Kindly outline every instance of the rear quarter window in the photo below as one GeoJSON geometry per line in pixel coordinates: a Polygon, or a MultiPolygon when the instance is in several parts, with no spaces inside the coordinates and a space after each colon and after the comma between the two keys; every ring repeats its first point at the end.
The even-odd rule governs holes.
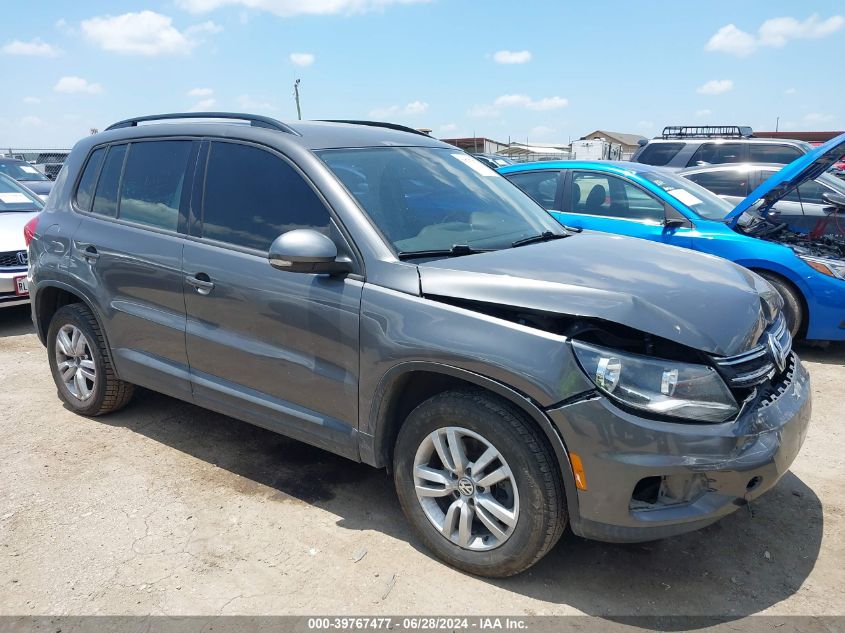
{"type": "Polygon", "coordinates": [[[668,164],[678,153],[684,147],[684,143],[650,143],[645,147],[637,158],[637,162],[657,166],[663,166],[668,164]]]}
{"type": "Polygon", "coordinates": [[[117,198],[122,170],[127,149],[127,145],[117,145],[109,147],[97,185],[91,211],[96,214],[114,218],[117,214],[117,198]]]}
{"type": "Polygon", "coordinates": [[[105,148],[97,148],[90,156],[80,179],[77,189],[75,197],[77,207],[84,211],[90,211],[99,172],[105,152],[105,148]]]}

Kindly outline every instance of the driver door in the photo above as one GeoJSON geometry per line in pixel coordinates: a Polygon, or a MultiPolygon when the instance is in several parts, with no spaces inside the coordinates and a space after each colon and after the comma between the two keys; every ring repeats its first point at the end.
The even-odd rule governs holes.
{"type": "Polygon", "coordinates": [[[209,145],[201,208],[196,209],[184,250],[182,271],[187,319],[186,344],[194,397],[196,403],[349,457],[357,458],[358,382],[359,353],[358,338],[362,282],[350,278],[282,271],[269,266],[267,252],[271,243],[279,234],[302,227],[327,233],[343,251],[345,243],[326,206],[297,168],[281,155],[250,144],[214,140],[209,145]]]}

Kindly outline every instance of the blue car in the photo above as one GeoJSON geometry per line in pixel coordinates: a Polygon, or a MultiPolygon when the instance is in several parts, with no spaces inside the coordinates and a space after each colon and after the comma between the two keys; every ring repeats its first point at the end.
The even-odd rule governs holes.
{"type": "MultiPolygon", "coordinates": [[[[812,340],[845,340],[845,236],[804,234],[798,227],[779,222],[768,212],[774,204],[803,183],[819,176],[845,153],[845,138],[843,134],[795,160],[766,180],[737,205],[729,203],[702,187],[668,170],[639,163],[582,161],[554,161],[507,166],[497,170],[550,211],[559,222],[568,227],[620,234],[682,247],[726,258],[753,270],[768,280],[784,298],[784,312],[793,335],[812,340]]],[[[825,200],[830,206],[831,221],[845,223],[845,197],[825,193],[825,200]]]]}

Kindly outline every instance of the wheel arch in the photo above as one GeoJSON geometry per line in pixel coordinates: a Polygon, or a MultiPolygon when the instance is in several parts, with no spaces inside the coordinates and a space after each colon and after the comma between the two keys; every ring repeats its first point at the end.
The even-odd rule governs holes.
{"type": "Polygon", "coordinates": [[[376,467],[391,467],[394,447],[399,430],[408,414],[417,406],[427,399],[446,390],[464,387],[479,388],[505,400],[527,416],[542,432],[556,457],[570,515],[577,515],[577,494],[568,451],[560,434],[540,407],[529,397],[495,380],[467,370],[447,365],[423,361],[411,361],[394,366],[382,378],[375,393],[370,412],[374,435],[360,434],[358,439],[365,444],[360,447],[361,460],[376,467]]]}
{"type": "Polygon", "coordinates": [[[757,266],[752,264],[747,267],[755,273],[764,273],[767,275],[775,277],[794,290],[799,300],[802,313],[802,321],[800,329],[798,331],[797,336],[802,337],[806,336],[809,324],[811,318],[809,306],[805,291],[802,287],[803,284],[796,283],[794,279],[780,270],[769,267],[757,266]]]}
{"type": "Polygon", "coordinates": [[[76,289],[60,281],[51,281],[40,284],[34,298],[33,310],[34,320],[38,336],[43,345],[47,345],[47,334],[52,318],[61,307],[74,303],[82,303],[91,311],[98,324],[106,345],[105,353],[111,355],[111,350],[108,341],[108,335],[103,325],[103,319],[90,299],[76,289]]]}

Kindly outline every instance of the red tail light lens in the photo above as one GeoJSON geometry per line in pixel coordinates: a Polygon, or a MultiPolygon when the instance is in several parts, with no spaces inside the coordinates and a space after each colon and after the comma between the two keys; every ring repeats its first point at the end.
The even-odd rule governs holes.
{"type": "Polygon", "coordinates": [[[26,223],[23,230],[25,242],[26,246],[28,247],[33,239],[40,215],[40,214],[34,217],[26,223]]]}

